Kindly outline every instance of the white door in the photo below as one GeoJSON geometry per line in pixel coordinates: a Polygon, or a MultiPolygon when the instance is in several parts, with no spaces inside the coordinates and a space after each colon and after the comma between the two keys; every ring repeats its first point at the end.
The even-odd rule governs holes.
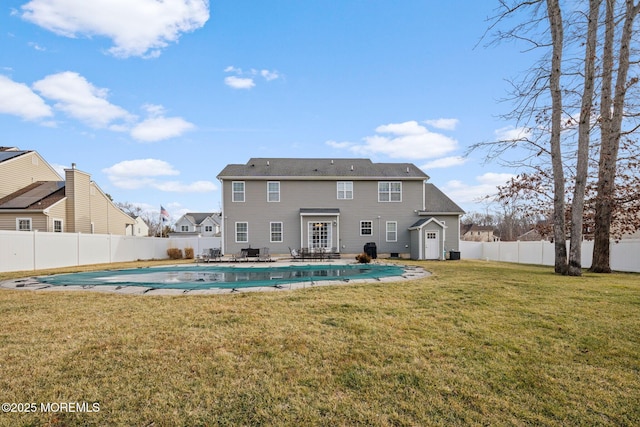
{"type": "Polygon", "coordinates": [[[425,259],[440,259],[440,246],[439,231],[426,231],[425,234],[425,254],[424,252],[425,259]]]}
{"type": "Polygon", "coordinates": [[[315,222],[308,222],[308,247],[315,249],[320,248],[325,249],[329,249],[332,247],[331,222],[317,221],[315,222]]]}

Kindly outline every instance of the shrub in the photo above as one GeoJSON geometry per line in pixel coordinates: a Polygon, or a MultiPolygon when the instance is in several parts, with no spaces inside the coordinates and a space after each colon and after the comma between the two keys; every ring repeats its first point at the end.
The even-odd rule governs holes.
{"type": "Polygon", "coordinates": [[[359,263],[370,263],[372,259],[371,258],[368,254],[364,253],[360,253],[362,254],[358,254],[355,258],[359,263]]]}
{"type": "Polygon", "coordinates": [[[188,247],[184,249],[184,255],[185,259],[193,259],[194,257],[194,249],[190,247],[188,247]]]}
{"type": "Polygon", "coordinates": [[[183,254],[181,249],[175,248],[171,248],[167,250],[167,253],[170,259],[181,259],[183,258],[183,254]]]}

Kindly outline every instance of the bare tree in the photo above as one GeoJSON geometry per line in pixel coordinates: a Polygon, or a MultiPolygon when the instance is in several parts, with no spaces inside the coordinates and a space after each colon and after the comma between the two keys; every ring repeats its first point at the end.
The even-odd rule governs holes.
{"type": "Polygon", "coordinates": [[[610,264],[610,248],[611,226],[613,211],[613,199],[616,177],[616,168],[622,132],[626,94],[630,86],[637,83],[637,77],[629,81],[627,79],[630,62],[630,45],[635,20],[640,10],[640,3],[636,3],[632,0],[625,0],[625,9],[617,59],[618,64],[615,88],[612,92],[614,65],[614,47],[615,27],[617,19],[615,11],[615,0],[606,0],[605,37],[603,50],[601,106],[600,111],[601,146],[598,173],[598,182],[595,209],[595,222],[594,245],[592,265],[590,270],[594,272],[607,273],[611,271],[610,264]]]}
{"type": "Polygon", "coordinates": [[[588,175],[591,122],[594,88],[598,22],[601,0],[590,0],[585,53],[584,60],[584,85],[582,96],[579,122],[578,127],[578,137],[577,160],[575,175],[575,183],[571,208],[571,221],[570,248],[568,274],[574,276],[580,276],[582,273],[581,254],[582,256],[583,223],[585,193],[588,175]]]}
{"type": "Polygon", "coordinates": [[[624,166],[619,157],[620,141],[633,148],[631,133],[640,126],[622,131],[623,121],[629,118],[631,104],[626,97],[628,89],[637,83],[637,78],[628,79],[630,61],[631,43],[635,19],[640,8],[637,0],[622,0],[624,8],[618,5],[619,0],[605,0],[604,33],[600,19],[603,0],[590,0],[587,11],[584,2],[563,2],[559,0],[498,0],[500,7],[491,29],[515,13],[521,18],[511,31],[498,32],[497,40],[512,39],[527,43],[534,49],[541,48],[550,53],[532,66],[522,81],[513,83],[512,92],[515,108],[504,117],[526,126],[527,132],[517,139],[476,144],[471,149],[488,148],[487,159],[498,158],[511,147],[523,147],[529,150],[515,165],[532,170],[500,189],[500,198],[509,197],[509,191],[533,193],[529,201],[538,207],[537,213],[545,215],[553,205],[553,230],[555,246],[555,270],[560,274],[581,275],[581,246],[584,230],[595,224],[594,271],[606,271],[609,267],[609,245],[612,224],[623,225],[613,233],[637,227],[640,221],[639,210],[624,211],[629,208],[640,209],[637,199],[639,191],[632,183],[638,182],[638,161],[630,149],[624,166]],[[588,180],[595,152],[599,155],[597,186],[588,180]],[[565,240],[569,230],[571,247],[568,263],[565,240]],[[600,141],[593,141],[593,127],[600,127],[600,141]],[[545,195],[552,195],[553,204],[543,205],[545,195]],[[600,254],[605,268],[597,269],[600,254]],[[564,18],[564,7],[569,11],[569,18],[564,18]],[[619,174],[618,165],[626,169],[619,174]],[[600,105],[595,101],[599,93],[600,105]]]}

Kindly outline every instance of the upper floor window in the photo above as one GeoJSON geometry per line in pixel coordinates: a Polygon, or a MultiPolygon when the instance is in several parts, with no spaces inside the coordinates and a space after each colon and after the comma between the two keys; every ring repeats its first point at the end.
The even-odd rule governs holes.
{"type": "Polygon", "coordinates": [[[213,232],[213,226],[209,225],[205,225],[205,232],[209,233],[213,232]]]}
{"type": "Polygon", "coordinates": [[[245,182],[243,181],[236,181],[232,182],[232,201],[235,202],[244,202],[245,200],[245,182]]]}
{"type": "Polygon", "coordinates": [[[187,225],[181,225],[181,232],[188,232],[189,230],[189,226],[187,225]]]}
{"type": "Polygon", "coordinates": [[[362,220],[364,221],[360,221],[360,235],[363,236],[369,236],[373,234],[373,222],[369,220],[362,220]]]}
{"type": "Polygon", "coordinates": [[[378,202],[402,202],[402,182],[378,182],[378,202]]]}
{"type": "Polygon", "coordinates": [[[54,219],[53,222],[53,231],[56,232],[62,232],[63,230],[63,224],[62,220],[56,219],[54,219]]]}
{"type": "Polygon", "coordinates": [[[337,199],[342,200],[353,199],[353,182],[337,182],[337,199]]]}
{"type": "Polygon", "coordinates": [[[17,231],[31,231],[32,229],[32,219],[30,218],[17,218],[16,221],[16,227],[17,231]]]}
{"type": "Polygon", "coordinates": [[[267,182],[267,201],[270,202],[280,202],[280,182],[274,181],[269,181],[271,182],[267,182]]]}

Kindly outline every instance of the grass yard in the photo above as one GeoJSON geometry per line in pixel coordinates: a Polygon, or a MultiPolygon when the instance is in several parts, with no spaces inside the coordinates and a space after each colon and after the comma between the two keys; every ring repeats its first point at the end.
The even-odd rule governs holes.
{"type": "Polygon", "coordinates": [[[640,424],[640,274],[591,275],[578,278],[555,276],[551,268],[464,260],[447,262],[414,262],[435,273],[431,277],[402,283],[325,286],[293,291],[202,296],[132,296],[91,292],[0,291],[0,391],[2,402],[37,403],[37,413],[1,413],[0,426],[69,426],[102,425],[154,426],[243,425],[325,426],[580,425],[632,426],[640,424]],[[99,403],[99,413],[41,412],[41,403],[99,403]]]}

